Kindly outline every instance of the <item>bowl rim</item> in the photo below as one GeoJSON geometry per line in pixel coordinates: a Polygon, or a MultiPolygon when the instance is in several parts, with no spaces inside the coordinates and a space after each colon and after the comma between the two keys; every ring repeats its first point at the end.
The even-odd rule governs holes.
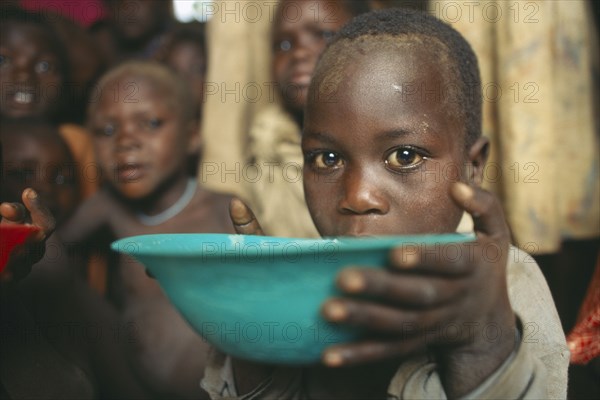
{"type": "Polygon", "coordinates": [[[199,240],[203,237],[210,238],[214,241],[219,239],[231,241],[235,237],[245,238],[238,243],[249,239],[251,243],[262,242],[266,244],[272,243],[295,244],[286,250],[286,254],[291,255],[298,253],[312,254],[325,251],[330,251],[339,247],[348,252],[370,250],[379,250],[407,245],[439,245],[458,244],[475,240],[475,233],[455,233],[406,235],[355,237],[349,236],[314,238],[295,238],[219,233],[167,233],[138,235],[122,238],[111,243],[111,250],[130,255],[179,257],[190,258],[201,256],[205,258],[223,258],[222,254],[205,254],[200,247],[196,250],[190,248],[183,251],[175,246],[180,240],[193,237],[199,240]],[[172,248],[152,246],[152,242],[166,239],[175,244],[172,248]],[[332,248],[328,246],[337,246],[332,248]]]}

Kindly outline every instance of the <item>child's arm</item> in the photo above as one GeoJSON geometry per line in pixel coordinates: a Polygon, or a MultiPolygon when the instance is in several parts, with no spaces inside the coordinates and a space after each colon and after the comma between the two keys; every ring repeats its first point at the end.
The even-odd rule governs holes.
{"type": "MultiPolygon", "coordinates": [[[[323,314],[333,321],[361,327],[374,333],[372,341],[328,348],[323,357],[326,366],[362,365],[362,379],[344,379],[350,370],[342,368],[336,376],[344,389],[358,383],[357,389],[383,373],[379,372],[371,376],[370,372],[384,365],[383,359],[404,359],[390,368],[391,374],[401,365],[390,385],[390,393],[400,391],[408,397],[457,397],[463,395],[506,397],[547,397],[545,393],[561,394],[566,389],[565,382],[551,383],[552,375],[559,380],[566,372],[564,336],[555,331],[560,328],[547,288],[532,269],[520,277],[531,290],[537,301],[545,304],[545,308],[531,307],[528,302],[518,300],[515,306],[527,323],[542,322],[538,327],[543,330],[535,340],[543,343],[532,345],[524,339],[519,346],[515,338],[517,323],[508,298],[506,274],[508,251],[508,231],[497,200],[485,191],[457,186],[451,194],[457,203],[474,216],[478,241],[459,246],[462,257],[454,256],[450,248],[437,248],[394,250],[388,270],[349,268],[340,273],[338,284],[350,297],[331,300],[324,305],[323,314]],[[412,355],[428,351],[435,353],[435,363],[412,355]],[[444,387],[436,386],[438,373],[444,387]],[[561,386],[553,390],[547,389],[547,385],[561,386]]],[[[323,385],[324,370],[315,367],[299,380],[292,373],[282,374],[279,368],[245,364],[232,360],[233,383],[240,394],[264,390],[286,393],[294,386],[297,390],[318,393],[340,394],[331,380],[323,385]]],[[[232,202],[232,219],[238,233],[260,234],[260,226],[249,209],[240,202],[232,202]]],[[[522,294],[523,288],[510,288],[522,294]]]]}
{"type": "Polygon", "coordinates": [[[509,245],[509,233],[499,202],[488,192],[459,183],[453,186],[450,194],[458,205],[473,216],[477,241],[460,245],[414,247],[394,250],[390,256],[390,265],[386,270],[354,268],[345,269],[338,277],[338,286],[349,296],[328,300],[323,307],[323,314],[329,321],[360,327],[371,334],[372,340],[333,347],[326,350],[323,356],[325,364],[331,366],[344,366],[427,352],[433,353],[443,388],[449,399],[469,394],[496,372],[507,371],[501,378],[493,381],[504,386],[503,397],[520,397],[532,390],[538,390],[547,376],[534,376],[534,365],[530,363],[515,376],[510,367],[511,359],[518,363],[528,358],[518,346],[516,317],[509,301],[506,273],[509,245]]]}
{"type": "Polygon", "coordinates": [[[115,210],[119,210],[121,207],[116,201],[106,188],[102,188],[82,203],[70,217],[58,228],[57,233],[62,241],[66,244],[83,242],[102,227],[109,223],[111,213],[115,213],[115,210]]]}

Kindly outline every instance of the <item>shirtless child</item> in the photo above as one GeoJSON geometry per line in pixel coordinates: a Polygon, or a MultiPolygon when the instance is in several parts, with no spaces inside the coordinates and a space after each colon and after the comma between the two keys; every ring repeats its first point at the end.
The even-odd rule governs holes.
{"type": "MultiPolygon", "coordinates": [[[[64,241],[71,244],[89,241],[98,231],[109,230],[112,239],[143,234],[162,233],[229,232],[233,229],[226,210],[230,197],[212,193],[197,185],[196,180],[188,176],[186,164],[187,156],[197,151],[200,143],[197,127],[197,109],[186,84],[167,68],[156,63],[130,62],[109,71],[99,82],[96,89],[98,96],[89,106],[88,126],[92,133],[98,166],[106,185],[83,205],[59,233],[64,241]]],[[[193,331],[170,304],[155,281],[147,277],[144,268],[131,260],[120,259],[113,280],[113,295],[125,323],[131,323],[135,337],[131,359],[143,380],[157,395],[186,398],[197,398],[202,394],[198,383],[203,374],[207,344],[193,331]]]]}

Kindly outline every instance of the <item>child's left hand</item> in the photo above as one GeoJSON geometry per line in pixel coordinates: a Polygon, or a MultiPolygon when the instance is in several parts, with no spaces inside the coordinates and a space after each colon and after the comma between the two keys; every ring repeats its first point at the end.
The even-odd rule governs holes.
{"type": "Polygon", "coordinates": [[[4,284],[20,280],[29,274],[32,266],[41,259],[44,254],[46,239],[53,233],[55,226],[55,222],[54,218],[48,209],[34,190],[28,188],[23,191],[22,198],[23,204],[17,203],[0,203],[0,224],[28,224],[38,227],[39,231],[22,246],[10,256],[7,266],[0,275],[0,281],[4,284]]]}
{"type": "Polygon", "coordinates": [[[393,249],[387,269],[351,267],[343,270],[338,277],[338,287],[349,296],[330,299],[323,305],[322,314],[331,322],[362,328],[368,334],[367,339],[361,342],[330,347],[323,354],[323,362],[331,367],[370,362],[392,357],[400,357],[430,349],[437,355],[441,368],[442,382],[453,382],[454,388],[448,394],[465,393],[478,382],[459,382],[464,374],[474,375],[468,369],[476,368],[475,375],[483,379],[494,371],[508,356],[514,348],[516,323],[507,292],[506,269],[510,235],[498,200],[488,192],[459,183],[452,187],[451,196],[459,206],[473,216],[477,241],[461,244],[453,244],[451,248],[442,245],[393,249]]]}

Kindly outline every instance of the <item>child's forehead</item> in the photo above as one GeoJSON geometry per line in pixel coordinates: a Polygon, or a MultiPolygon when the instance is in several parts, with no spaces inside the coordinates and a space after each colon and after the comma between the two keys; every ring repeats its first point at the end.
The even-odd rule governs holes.
{"type": "Polygon", "coordinates": [[[174,100],[176,96],[174,88],[172,88],[158,76],[147,74],[141,74],[133,72],[129,72],[115,77],[106,83],[102,92],[102,96],[106,98],[111,96],[115,97],[115,91],[121,92],[125,97],[123,101],[127,99],[133,102],[152,101],[158,98],[165,102],[170,102],[174,100]]]}
{"type": "Polygon", "coordinates": [[[34,23],[15,21],[7,21],[0,29],[2,31],[2,35],[0,35],[0,42],[6,42],[10,40],[21,39],[25,39],[30,42],[37,42],[41,44],[50,51],[51,49],[51,42],[48,35],[48,29],[43,26],[34,23]]]}
{"type": "Polygon", "coordinates": [[[407,90],[416,89],[412,86],[424,85],[434,80],[436,87],[425,87],[432,95],[441,93],[453,77],[448,69],[449,65],[444,62],[446,57],[419,38],[400,38],[396,40],[379,40],[373,37],[365,37],[352,41],[339,41],[333,49],[324,54],[315,72],[313,81],[317,93],[310,97],[309,101],[319,97],[323,90],[330,90],[337,94],[344,94],[348,89],[357,87],[359,91],[369,91],[373,89],[382,89],[381,85],[391,85],[388,81],[392,80],[392,89],[407,97],[407,90]],[[438,92],[433,93],[434,89],[438,92]]]}
{"type": "Polygon", "coordinates": [[[460,90],[457,84],[452,84],[452,77],[457,76],[448,66],[441,61],[444,57],[429,46],[425,45],[420,38],[404,38],[400,40],[385,42],[369,36],[363,40],[336,44],[339,48],[331,49],[323,58],[315,74],[308,98],[307,119],[311,125],[320,126],[325,119],[335,126],[344,125],[344,118],[330,118],[319,110],[325,107],[332,113],[358,115],[365,120],[372,120],[373,124],[386,131],[405,125],[419,131],[425,125],[433,132],[444,133],[444,125],[450,121],[460,127],[465,125],[460,102],[460,90]]]}
{"type": "Polygon", "coordinates": [[[351,17],[350,12],[346,8],[343,1],[339,0],[281,0],[276,9],[273,32],[276,33],[284,29],[288,29],[304,25],[324,23],[337,23],[341,20],[345,20],[351,17]]]}

